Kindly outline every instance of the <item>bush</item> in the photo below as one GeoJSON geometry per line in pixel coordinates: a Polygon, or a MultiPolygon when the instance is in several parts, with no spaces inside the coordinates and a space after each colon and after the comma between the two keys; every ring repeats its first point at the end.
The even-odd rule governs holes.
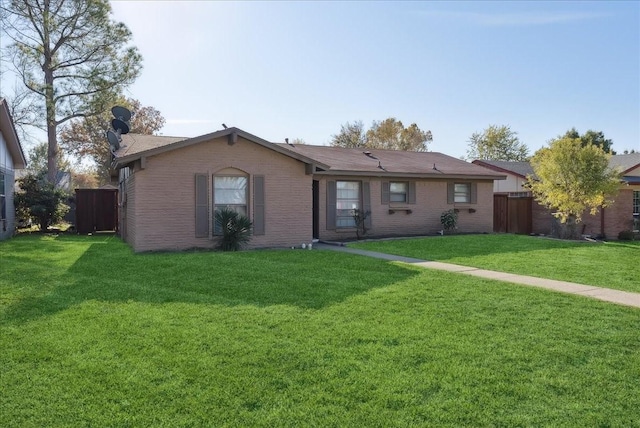
{"type": "Polygon", "coordinates": [[[458,214],[453,208],[442,213],[440,219],[441,223],[443,226],[444,230],[449,231],[456,229],[457,225],[458,214]]]}
{"type": "Polygon", "coordinates": [[[248,244],[251,238],[251,231],[252,223],[249,218],[234,211],[228,208],[223,208],[215,212],[215,230],[220,232],[222,235],[219,245],[219,249],[226,251],[238,251],[248,244]]]}
{"type": "Polygon", "coordinates": [[[629,230],[619,231],[618,238],[619,240],[628,241],[633,241],[634,239],[634,235],[633,231],[629,230]]]}
{"type": "Polygon", "coordinates": [[[365,236],[368,230],[366,227],[365,220],[370,216],[370,211],[366,211],[359,209],[354,209],[352,215],[353,218],[356,225],[356,237],[358,240],[365,236]]]}
{"type": "Polygon", "coordinates": [[[40,230],[45,231],[50,226],[61,221],[69,210],[69,207],[63,203],[67,196],[64,191],[58,189],[52,184],[47,182],[43,176],[29,174],[18,180],[21,191],[15,194],[15,201],[17,216],[22,219],[30,218],[40,226],[40,230]]]}

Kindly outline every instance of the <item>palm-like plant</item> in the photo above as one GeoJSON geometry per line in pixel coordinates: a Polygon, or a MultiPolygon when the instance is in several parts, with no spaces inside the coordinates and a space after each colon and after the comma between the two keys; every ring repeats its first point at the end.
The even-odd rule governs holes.
{"type": "Polygon", "coordinates": [[[251,239],[251,231],[252,223],[249,218],[234,211],[228,208],[223,208],[215,212],[215,230],[219,231],[222,235],[219,245],[219,248],[224,251],[237,251],[243,248],[251,239]]]}

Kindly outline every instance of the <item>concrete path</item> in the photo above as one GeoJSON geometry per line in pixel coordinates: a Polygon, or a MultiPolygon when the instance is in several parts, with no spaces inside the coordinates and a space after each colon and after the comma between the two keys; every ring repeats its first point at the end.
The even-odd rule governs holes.
{"type": "Polygon", "coordinates": [[[640,293],[636,293],[568,282],[500,272],[452,264],[411,258],[335,245],[318,243],[313,248],[345,252],[359,255],[412,264],[425,268],[441,270],[495,280],[531,286],[543,288],[560,292],[575,294],[623,305],[640,308],[640,293]]]}

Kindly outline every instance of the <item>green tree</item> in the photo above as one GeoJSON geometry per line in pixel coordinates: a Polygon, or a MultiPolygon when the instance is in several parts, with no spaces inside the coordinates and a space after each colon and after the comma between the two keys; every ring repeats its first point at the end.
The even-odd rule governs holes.
{"type": "Polygon", "coordinates": [[[401,121],[394,118],[388,118],[382,121],[374,121],[370,129],[365,131],[362,121],[358,121],[351,123],[348,122],[341,126],[341,131],[337,134],[332,136],[331,145],[336,147],[353,148],[363,148],[397,150],[414,151],[427,151],[428,147],[428,143],[432,141],[432,135],[430,131],[422,131],[415,123],[405,128],[401,121]]]}
{"type": "Polygon", "coordinates": [[[527,183],[537,201],[549,208],[556,210],[554,214],[563,224],[568,223],[570,234],[575,238],[575,223],[581,221],[583,213],[588,210],[592,215],[596,214],[600,208],[610,205],[618,190],[620,179],[620,172],[609,167],[609,159],[611,155],[604,152],[603,148],[593,145],[583,146],[580,138],[568,138],[564,137],[550,141],[549,146],[538,150],[530,160],[536,179],[529,175],[527,183]]]}
{"type": "MultiPolygon", "coordinates": [[[[48,166],[48,146],[46,142],[40,142],[31,148],[27,154],[28,160],[26,171],[31,174],[41,177],[46,177],[48,166]]],[[[71,165],[69,161],[62,152],[58,152],[58,160],[57,158],[58,169],[62,171],[71,171],[71,165]]]]}
{"type": "Polygon", "coordinates": [[[341,126],[341,130],[338,134],[332,135],[330,146],[348,148],[355,148],[366,147],[366,137],[363,122],[361,121],[356,121],[352,123],[348,122],[341,126]]]}
{"type": "MultiPolygon", "coordinates": [[[[110,127],[113,116],[109,107],[105,111],[98,115],[71,120],[64,128],[60,134],[60,145],[68,153],[82,159],[90,159],[96,164],[96,173],[101,184],[109,183],[111,179],[111,169],[112,155],[105,134],[110,127]]],[[[139,134],[154,135],[158,133],[165,123],[165,119],[157,109],[149,106],[142,106],[138,100],[119,97],[111,105],[118,105],[128,108],[132,113],[130,124],[130,132],[139,134]]]]}
{"type": "Polygon", "coordinates": [[[63,203],[67,196],[61,189],[57,189],[54,185],[50,183],[41,176],[30,173],[18,180],[20,188],[20,191],[15,194],[15,201],[16,209],[20,218],[30,217],[39,225],[41,231],[46,231],[48,227],[62,220],[69,207],[63,203]]]}
{"type": "Polygon", "coordinates": [[[518,139],[517,132],[513,131],[509,126],[504,126],[491,125],[481,133],[473,133],[469,141],[467,153],[467,160],[472,160],[476,159],[485,160],[518,161],[524,162],[528,160],[529,154],[527,146],[518,139]]]}
{"type": "Polygon", "coordinates": [[[106,106],[122,88],[132,83],[140,73],[142,59],[136,48],[129,45],[132,36],[125,24],[111,21],[111,8],[108,0],[7,0],[0,3],[0,25],[11,41],[4,53],[13,64],[17,74],[24,85],[22,93],[15,96],[21,102],[20,113],[16,115],[22,125],[37,126],[47,131],[48,157],[47,179],[52,183],[55,179],[58,168],[58,126],[74,118],[93,116],[104,111],[106,106]]]}
{"type": "Polygon", "coordinates": [[[579,139],[582,145],[586,146],[591,144],[599,147],[603,149],[602,150],[615,156],[616,152],[611,149],[613,143],[611,139],[606,139],[603,132],[599,131],[589,130],[584,133],[586,134],[580,135],[579,132],[574,127],[567,131],[561,138],[579,139]]]}

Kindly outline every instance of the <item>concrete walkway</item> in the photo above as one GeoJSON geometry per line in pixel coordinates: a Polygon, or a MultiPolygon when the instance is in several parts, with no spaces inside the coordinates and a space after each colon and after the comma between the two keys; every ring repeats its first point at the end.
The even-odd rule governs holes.
{"type": "Polygon", "coordinates": [[[543,288],[560,292],[575,294],[623,305],[640,308],[640,293],[636,293],[568,282],[500,272],[452,264],[411,258],[335,245],[318,243],[313,248],[345,252],[365,256],[417,265],[424,268],[440,270],[474,276],[489,279],[525,285],[543,288]]]}

